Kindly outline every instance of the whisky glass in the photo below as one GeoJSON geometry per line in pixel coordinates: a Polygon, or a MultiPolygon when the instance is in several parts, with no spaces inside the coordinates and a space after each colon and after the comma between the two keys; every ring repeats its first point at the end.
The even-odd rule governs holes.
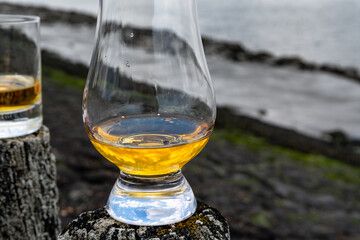
{"type": "Polygon", "coordinates": [[[0,138],[11,138],[26,135],[36,131],[42,126],[41,84],[40,46],[39,42],[40,38],[39,31],[39,17],[33,16],[9,15],[0,15],[0,138]]]}
{"type": "Polygon", "coordinates": [[[213,129],[216,113],[214,93],[204,53],[197,21],[196,0],[155,0],[151,1],[115,0],[102,0],[100,6],[97,28],[97,37],[83,98],[83,117],[85,128],[92,143],[101,154],[120,169],[120,175],[115,184],[109,197],[106,208],[111,217],[124,223],[147,226],[162,225],[179,222],[191,216],[196,211],[196,199],[190,186],[181,172],[182,167],[197,155],[207,143],[213,129]]]}

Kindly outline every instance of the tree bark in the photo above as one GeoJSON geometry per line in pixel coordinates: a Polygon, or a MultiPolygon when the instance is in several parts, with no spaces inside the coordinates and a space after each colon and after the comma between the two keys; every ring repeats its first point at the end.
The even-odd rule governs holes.
{"type": "Polygon", "coordinates": [[[22,137],[9,139],[0,139],[0,239],[13,240],[21,239],[32,240],[46,240],[55,239],[60,231],[60,224],[58,204],[58,190],[56,184],[56,163],[55,158],[51,151],[49,130],[43,126],[39,131],[33,134],[22,137]]]}
{"type": "Polygon", "coordinates": [[[156,240],[168,239],[175,240],[191,240],[195,239],[202,240],[214,239],[221,240],[225,240],[230,239],[229,226],[225,219],[217,210],[202,203],[198,203],[198,207],[196,213],[188,219],[180,223],[163,226],[148,227],[142,226],[135,226],[121,223],[111,218],[104,207],[95,211],[86,212],[82,214],[68,226],[65,229],[59,237],[58,240],[77,240],[81,239],[94,240],[143,240],[147,239],[156,240]]]}

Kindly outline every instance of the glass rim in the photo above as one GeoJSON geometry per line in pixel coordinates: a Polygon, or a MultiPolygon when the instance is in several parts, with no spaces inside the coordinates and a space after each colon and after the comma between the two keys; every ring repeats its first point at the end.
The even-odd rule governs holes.
{"type": "Polygon", "coordinates": [[[40,22],[40,18],[39,16],[31,15],[27,15],[9,14],[0,14],[0,25],[7,24],[13,24],[11,25],[18,24],[23,24],[38,23],[40,22]]]}

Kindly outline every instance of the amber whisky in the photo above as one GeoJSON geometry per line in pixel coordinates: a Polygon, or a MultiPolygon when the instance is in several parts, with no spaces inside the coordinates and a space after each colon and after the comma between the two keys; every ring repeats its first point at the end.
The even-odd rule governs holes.
{"type": "Polygon", "coordinates": [[[212,126],[188,118],[173,116],[158,117],[150,116],[132,117],[128,118],[122,117],[113,118],[98,124],[91,129],[89,133],[92,142],[96,148],[103,156],[116,165],[124,172],[131,175],[150,176],[163,175],[178,171],[201,151],[208,141],[212,130],[212,126]]]}

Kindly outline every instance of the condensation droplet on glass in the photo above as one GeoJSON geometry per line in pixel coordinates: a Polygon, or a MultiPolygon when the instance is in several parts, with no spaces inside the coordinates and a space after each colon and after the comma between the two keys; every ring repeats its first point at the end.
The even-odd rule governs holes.
{"type": "Polygon", "coordinates": [[[159,83],[158,81],[154,80],[154,86],[156,93],[158,91],[159,83]]]}

